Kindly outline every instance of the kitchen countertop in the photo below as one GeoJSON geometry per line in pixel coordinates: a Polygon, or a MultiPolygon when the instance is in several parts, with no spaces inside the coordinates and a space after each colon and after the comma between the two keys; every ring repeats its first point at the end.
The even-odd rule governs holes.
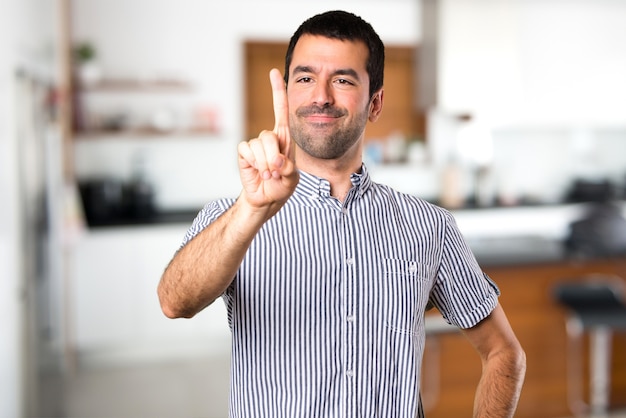
{"type": "Polygon", "coordinates": [[[568,255],[561,240],[536,236],[513,236],[509,237],[481,238],[471,238],[467,240],[468,244],[472,250],[477,260],[482,267],[495,266],[529,264],[535,264],[562,261],[568,259],[568,255]]]}
{"type": "Polygon", "coordinates": [[[161,225],[177,223],[185,223],[190,225],[195,218],[200,209],[184,209],[186,210],[164,211],[138,217],[120,217],[102,221],[96,224],[89,225],[90,228],[99,229],[121,227],[143,226],[152,225],[161,225]]]}
{"type": "MultiPolygon", "coordinates": [[[[562,260],[566,258],[561,241],[553,238],[548,238],[537,235],[485,236],[468,236],[467,241],[479,263],[482,267],[491,266],[542,263],[562,260]]],[[[190,225],[200,209],[189,209],[157,213],[150,216],[137,219],[117,219],[104,224],[90,226],[95,230],[106,230],[121,228],[155,226],[171,224],[179,224],[190,225]]]]}
{"type": "MultiPolygon", "coordinates": [[[[477,260],[482,267],[537,264],[563,261],[570,258],[565,249],[563,242],[568,230],[568,224],[583,213],[585,206],[580,204],[480,209],[465,209],[452,211],[459,228],[464,235],[477,260]]],[[[190,225],[201,208],[191,208],[159,212],[147,217],[131,219],[119,219],[105,224],[90,226],[95,229],[105,229],[117,227],[151,226],[174,224],[190,225]]]]}

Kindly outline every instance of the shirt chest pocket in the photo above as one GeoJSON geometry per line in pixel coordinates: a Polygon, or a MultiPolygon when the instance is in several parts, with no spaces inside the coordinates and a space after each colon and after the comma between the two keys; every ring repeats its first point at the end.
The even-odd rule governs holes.
{"type": "Polygon", "coordinates": [[[392,331],[409,334],[417,334],[422,320],[429,296],[431,270],[430,266],[415,261],[398,259],[385,259],[384,274],[382,286],[382,293],[387,307],[386,311],[387,315],[386,324],[392,331]]]}

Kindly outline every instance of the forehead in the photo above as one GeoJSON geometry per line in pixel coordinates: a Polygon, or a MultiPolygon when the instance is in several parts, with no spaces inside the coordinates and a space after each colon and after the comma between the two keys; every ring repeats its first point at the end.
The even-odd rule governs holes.
{"type": "Polygon", "coordinates": [[[364,42],[358,41],[340,40],[317,35],[311,35],[307,34],[300,37],[294,48],[292,59],[289,70],[290,72],[297,66],[305,66],[320,70],[324,68],[332,70],[343,68],[350,68],[358,72],[366,72],[366,65],[368,57],[368,49],[364,42]]]}

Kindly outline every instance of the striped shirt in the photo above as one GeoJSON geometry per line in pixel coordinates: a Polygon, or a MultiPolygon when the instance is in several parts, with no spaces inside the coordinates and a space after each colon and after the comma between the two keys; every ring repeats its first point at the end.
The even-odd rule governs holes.
{"type": "MultiPolygon", "coordinates": [[[[282,209],[263,226],[253,241],[231,285],[224,294],[232,337],[231,385],[229,410],[232,418],[358,417],[405,418],[423,417],[420,396],[420,369],[425,339],[424,314],[429,302],[436,306],[448,322],[462,328],[472,327],[488,315],[497,304],[499,289],[481,270],[448,211],[415,197],[403,194],[372,181],[364,166],[361,174],[351,175],[353,186],[343,202],[331,196],[329,181],[302,172],[297,189],[282,209]]],[[[233,205],[235,199],[222,199],[208,204],[201,210],[184,239],[183,245],[233,205]]]]}

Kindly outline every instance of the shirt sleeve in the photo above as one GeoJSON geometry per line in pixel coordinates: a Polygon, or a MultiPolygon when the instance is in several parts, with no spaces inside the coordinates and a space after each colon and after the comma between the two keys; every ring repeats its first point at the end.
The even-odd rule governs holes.
{"type": "Polygon", "coordinates": [[[198,213],[183,238],[180,248],[182,248],[206,227],[213,222],[234,204],[234,199],[221,199],[223,200],[218,200],[207,203],[198,213]]]}
{"type": "Polygon", "coordinates": [[[431,294],[431,301],[439,310],[444,318],[450,323],[464,329],[473,327],[490,314],[497,305],[500,291],[495,282],[484,273],[478,264],[474,255],[460,232],[452,215],[446,211],[446,220],[444,228],[442,256],[434,288],[431,294]]]}

